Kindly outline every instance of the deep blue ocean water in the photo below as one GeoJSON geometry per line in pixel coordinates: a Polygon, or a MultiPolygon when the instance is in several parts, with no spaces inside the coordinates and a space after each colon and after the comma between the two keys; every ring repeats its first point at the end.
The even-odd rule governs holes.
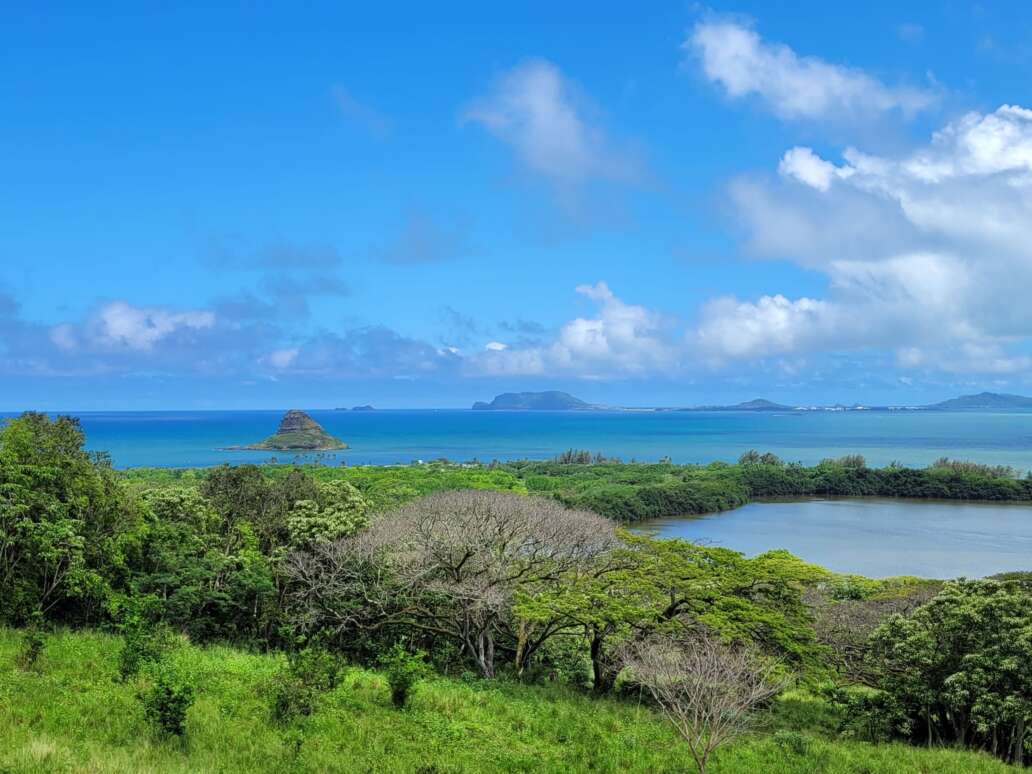
{"type": "MultiPolygon", "coordinates": [[[[860,452],[875,466],[895,461],[912,466],[924,466],[943,455],[1025,469],[1032,468],[1032,413],[858,412],[524,412],[452,410],[387,410],[359,412],[325,410],[308,412],[328,431],[351,445],[349,450],[320,456],[327,464],[392,464],[444,457],[456,461],[527,458],[546,459],[568,448],[581,448],[628,460],[655,461],[667,455],[678,463],[705,463],[716,460],[734,461],[744,451],[753,448],[778,454],[787,460],[813,464],[826,457],[860,452]]],[[[78,412],[91,449],[109,451],[117,467],[155,466],[176,467],[277,460],[314,459],[266,452],[228,451],[225,447],[256,442],[275,432],[282,411],[174,411],[166,412],[78,412]]]]}

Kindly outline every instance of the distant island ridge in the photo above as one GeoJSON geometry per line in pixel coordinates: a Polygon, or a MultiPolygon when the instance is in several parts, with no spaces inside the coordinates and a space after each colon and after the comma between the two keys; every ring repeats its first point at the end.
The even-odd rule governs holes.
{"type": "Polygon", "coordinates": [[[347,444],[327,432],[303,410],[291,409],[284,414],[275,433],[262,441],[251,445],[231,448],[247,450],[308,451],[334,451],[348,448],[347,444]]]}
{"type": "Polygon", "coordinates": [[[926,405],[891,405],[881,406],[857,404],[807,405],[790,405],[759,398],[735,404],[680,407],[643,407],[637,408],[591,404],[566,392],[556,391],[512,392],[499,394],[490,402],[477,401],[472,405],[473,410],[536,411],[587,411],[591,410],[642,411],[747,411],[755,412],[778,411],[935,411],[1022,410],[1032,410],[1032,397],[1010,394],[986,392],[958,397],[926,405]]]}
{"type": "Polygon", "coordinates": [[[1032,398],[1018,395],[987,392],[983,392],[978,394],[962,396],[932,404],[926,408],[934,410],[975,410],[998,409],[1032,409],[1032,398]]]}
{"type": "Polygon", "coordinates": [[[473,404],[472,410],[591,410],[599,408],[567,393],[558,391],[537,392],[505,393],[498,395],[489,403],[478,401],[473,404]]]}

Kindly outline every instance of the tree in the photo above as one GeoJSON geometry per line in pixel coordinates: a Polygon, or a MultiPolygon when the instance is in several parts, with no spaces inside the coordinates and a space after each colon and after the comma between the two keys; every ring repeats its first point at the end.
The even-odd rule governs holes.
{"type": "Polygon", "coordinates": [[[9,421],[0,431],[0,619],[19,622],[37,609],[51,616],[85,619],[99,611],[109,591],[112,571],[121,563],[122,540],[138,517],[104,456],[84,451],[84,436],[77,420],[66,416],[52,420],[44,414],[31,412],[9,421]]]}
{"type": "Polygon", "coordinates": [[[753,644],[771,654],[796,664],[814,658],[813,635],[808,612],[802,600],[802,588],[827,573],[780,550],[749,558],[729,549],[703,546],[680,540],[659,540],[624,531],[617,532],[620,542],[582,571],[533,595],[522,592],[516,609],[524,618],[574,622],[586,635],[592,664],[594,688],[603,693],[612,686],[619,670],[619,650],[623,643],[662,632],[679,638],[703,625],[729,641],[753,644]]]}
{"type": "Polygon", "coordinates": [[[147,517],[129,566],[133,573],[128,586],[135,595],[151,597],[159,601],[156,617],[189,632],[195,639],[206,640],[220,636],[253,637],[265,631],[268,611],[275,598],[275,581],[271,559],[260,551],[253,527],[246,519],[224,519],[196,489],[181,486],[147,491],[142,498],[147,517]]]}
{"type": "Polygon", "coordinates": [[[555,501],[494,492],[468,490],[433,494],[377,519],[369,528],[348,539],[316,546],[290,556],[285,569],[292,582],[292,597],[301,627],[327,626],[342,635],[347,632],[380,630],[399,624],[426,635],[448,637],[470,657],[485,677],[494,677],[499,646],[512,654],[516,662],[525,661],[557,630],[554,625],[537,626],[531,631],[521,629],[512,609],[517,592],[555,584],[578,565],[588,563],[613,545],[613,531],[610,522],[593,514],[565,509],[555,501]]]}
{"type": "Polygon", "coordinates": [[[287,517],[287,527],[291,547],[303,549],[320,542],[329,542],[350,536],[369,524],[366,515],[368,506],[360,492],[345,480],[318,484],[316,499],[304,499],[294,503],[287,517]]]}
{"type": "Polygon", "coordinates": [[[941,588],[940,584],[924,583],[915,587],[901,589],[893,593],[867,598],[835,598],[815,588],[807,591],[805,599],[813,615],[813,623],[817,642],[824,647],[824,659],[842,675],[858,683],[873,685],[878,679],[877,670],[871,659],[871,634],[892,615],[908,615],[932,598],[941,588]]]}
{"type": "Polygon", "coordinates": [[[1022,766],[1032,713],[1032,599],[1016,584],[987,581],[959,581],[947,583],[940,594],[907,617],[895,615],[874,631],[871,647],[880,675],[878,685],[906,715],[912,739],[929,745],[948,742],[986,749],[1005,760],[1022,766]]]}
{"type": "Polygon", "coordinates": [[[659,636],[636,642],[627,648],[625,662],[634,680],[647,688],[667,718],[686,742],[701,774],[705,774],[707,766],[714,751],[743,733],[749,727],[752,711],[781,690],[773,678],[772,664],[759,661],[746,650],[730,648],[709,635],[700,633],[685,639],[675,639],[659,636]]]}

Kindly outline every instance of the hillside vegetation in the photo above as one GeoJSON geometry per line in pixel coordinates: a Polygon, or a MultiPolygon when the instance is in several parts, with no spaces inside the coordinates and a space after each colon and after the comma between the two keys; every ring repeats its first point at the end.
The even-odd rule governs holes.
{"type": "MultiPolygon", "coordinates": [[[[0,770],[8,774],[137,774],[219,772],[442,772],[685,772],[693,763],[667,723],[639,700],[598,699],[560,684],[524,685],[510,682],[435,678],[418,687],[407,710],[393,709],[385,677],[379,671],[350,667],[302,728],[284,728],[269,720],[267,685],[284,662],[283,656],[251,654],[225,647],[184,647],[177,657],[197,687],[197,699],[189,714],[185,740],[163,740],[152,733],[136,698],[139,685],[117,682],[119,638],[97,633],[60,633],[50,636],[35,669],[23,672],[14,666],[21,640],[17,632],[0,628],[0,770]]],[[[753,774],[763,771],[791,774],[1000,774],[1013,769],[983,754],[830,740],[819,735],[828,708],[813,698],[791,693],[767,717],[764,732],[719,752],[711,770],[716,774],[753,774]]]]}
{"type": "Polygon", "coordinates": [[[431,771],[975,771],[999,768],[983,756],[944,752],[945,747],[981,751],[1004,762],[1023,764],[1032,746],[1032,585],[1024,572],[984,581],[875,580],[832,573],[778,549],[750,557],[729,549],[633,534],[598,512],[633,520],[651,509],[700,508],[789,489],[828,489],[857,494],[890,487],[909,492],[1020,496],[1029,484],[1006,471],[944,460],[928,470],[868,469],[857,456],[804,468],[751,452],[736,466],[622,465],[573,451],[554,463],[349,468],[220,466],[205,471],[114,471],[107,456],[87,452],[76,420],[29,413],[0,428],[0,626],[5,626],[0,667],[0,770],[431,771]]]}

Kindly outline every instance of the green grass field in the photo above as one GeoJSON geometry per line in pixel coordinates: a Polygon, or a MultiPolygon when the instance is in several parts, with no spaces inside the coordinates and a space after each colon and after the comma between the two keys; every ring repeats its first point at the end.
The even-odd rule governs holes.
{"type": "MultiPolygon", "coordinates": [[[[22,636],[15,630],[0,629],[0,774],[78,772],[130,774],[152,772],[691,772],[695,767],[675,734],[655,712],[631,700],[597,699],[561,685],[538,686],[438,678],[419,685],[407,710],[392,709],[385,679],[373,671],[351,667],[300,732],[271,723],[261,686],[283,663],[282,657],[252,654],[224,647],[180,649],[176,656],[197,687],[197,699],[189,714],[187,739],[163,741],[154,736],[144,716],[133,685],[115,682],[118,639],[104,634],[62,632],[50,636],[35,669],[26,673],[15,666],[22,636]]],[[[849,774],[985,774],[1013,770],[987,755],[893,745],[871,745],[822,737],[829,709],[818,700],[789,692],[764,721],[767,729],[720,752],[710,770],[716,774],[755,774],[762,772],[849,774]],[[803,744],[785,744],[786,734],[773,735],[778,728],[804,732],[803,744]]]]}

